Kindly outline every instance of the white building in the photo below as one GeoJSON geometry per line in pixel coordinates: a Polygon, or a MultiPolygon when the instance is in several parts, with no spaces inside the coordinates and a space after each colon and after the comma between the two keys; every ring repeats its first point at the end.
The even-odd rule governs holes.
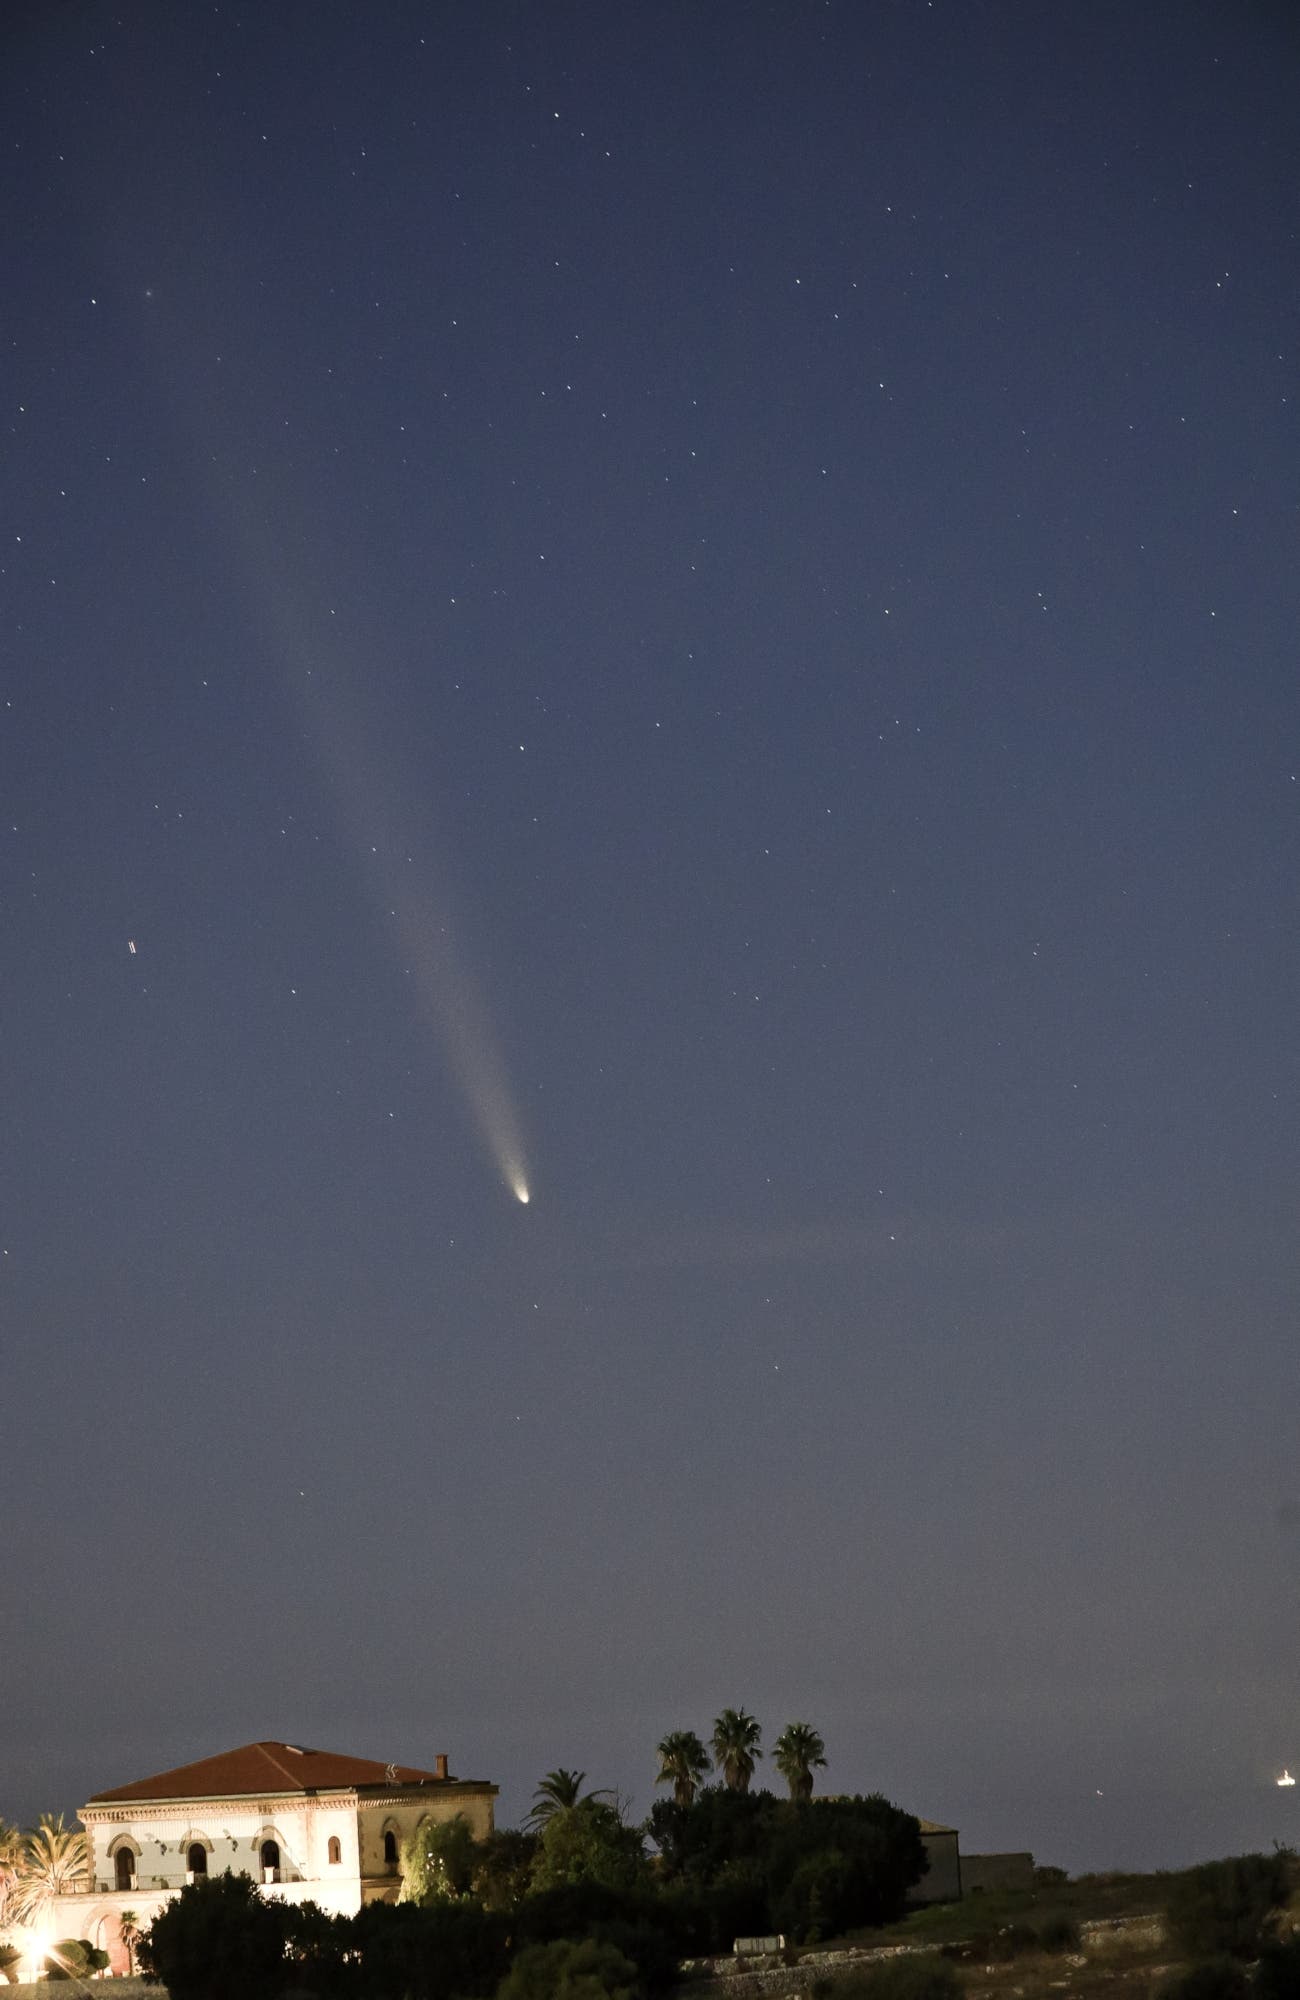
{"type": "Polygon", "coordinates": [[[84,1937],[109,1952],[113,1971],[127,1969],[119,1918],[127,1909],[143,1928],[187,1883],[228,1870],[249,1875],[271,1896],[294,1902],[314,1902],[327,1912],[353,1914],[366,1902],[396,1899],[400,1886],[399,1856],[403,1841],[424,1820],[446,1821],[462,1813],[479,1839],[492,1832],[496,1785],[449,1776],[446,1756],[438,1756],[432,1771],[263,1740],[96,1795],[80,1811],[90,1844],[93,1887],[87,1893],[55,1899],[47,1917],[52,1937],[84,1937]]]}

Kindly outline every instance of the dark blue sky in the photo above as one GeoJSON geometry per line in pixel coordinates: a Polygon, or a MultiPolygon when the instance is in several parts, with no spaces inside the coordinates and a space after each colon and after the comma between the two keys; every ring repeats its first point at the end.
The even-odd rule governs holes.
{"type": "Polygon", "coordinates": [[[0,477],[1,1331],[7,1440],[1,1812],[22,1817],[255,1736],[278,1736],[497,1779],[512,1822],[544,1769],[567,1763],[650,1804],[656,1740],[734,1703],[823,1730],[832,1790],[880,1788],[980,1847],[1025,1847],[1070,1867],[1167,1864],[1300,1833],[1279,1769],[1298,1762],[1297,970],[1300,26],[1280,3],[919,0],[213,7],[67,2],[8,13],[2,44],[5,449],[0,477]]]}

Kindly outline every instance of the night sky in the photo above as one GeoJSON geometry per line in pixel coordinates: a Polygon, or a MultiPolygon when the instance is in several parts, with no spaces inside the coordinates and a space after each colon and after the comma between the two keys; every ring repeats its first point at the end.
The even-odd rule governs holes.
{"type": "Polygon", "coordinates": [[[880,1789],[981,1849],[1022,1848],[1071,1868],[1173,1864],[1300,1835],[1281,1767],[1300,1763],[1297,1244],[1300,508],[1300,21],[1268,0],[466,0],[461,5],[43,0],[0,28],[4,243],[0,650],[0,1250],[4,1503],[0,1812],[25,1819],[178,1762],[267,1736],[495,1779],[513,1824],[546,1769],[568,1764],[650,1806],[658,1738],[734,1705],[822,1730],[831,1791],[880,1789]]]}

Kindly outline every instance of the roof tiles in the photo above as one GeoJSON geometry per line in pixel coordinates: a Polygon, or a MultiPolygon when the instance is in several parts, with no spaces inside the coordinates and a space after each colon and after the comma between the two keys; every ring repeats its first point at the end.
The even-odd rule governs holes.
{"type": "Polygon", "coordinates": [[[329,1789],[392,1785],[438,1785],[458,1782],[423,1769],[305,1748],[275,1741],[259,1741],[97,1794],[87,1803],[94,1805],[140,1801],[245,1797],[329,1789]]]}

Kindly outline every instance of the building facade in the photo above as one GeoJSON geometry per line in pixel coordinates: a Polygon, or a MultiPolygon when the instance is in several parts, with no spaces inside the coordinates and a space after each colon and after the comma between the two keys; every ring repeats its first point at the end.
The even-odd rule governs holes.
{"type": "Polygon", "coordinates": [[[965,1859],[960,1855],[958,1831],[954,1828],[922,1818],[918,1822],[928,1864],[927,1873],[911,1891],[909,1901],[914,1904],[930,1904],[961,1900],[964,1892],[963,1864],[965,1859]]]}
{"type": "Polygon", "coordinates": [[[402,1845],[421,1823],[464,1816],[477,1840],[493,1831],[496,1785],[451,1777],[446,1756],[437,1757],[433,1772],[264,1740],[96,1795],[79,1813],[90,1845],[92,1886],[86,1893],[56,1898],[49,1915],[52,1937],[84,1937],[109,1952],[113,1971],[127,1970],[121,1923],[124,1911],[142,1928],[188,1883],[228,1871],[250,1875],[268,1895],[292,1902],[312,1902],[330,1913],[353,1914],[366,1902],[397,1899],[402,1845]]]}

